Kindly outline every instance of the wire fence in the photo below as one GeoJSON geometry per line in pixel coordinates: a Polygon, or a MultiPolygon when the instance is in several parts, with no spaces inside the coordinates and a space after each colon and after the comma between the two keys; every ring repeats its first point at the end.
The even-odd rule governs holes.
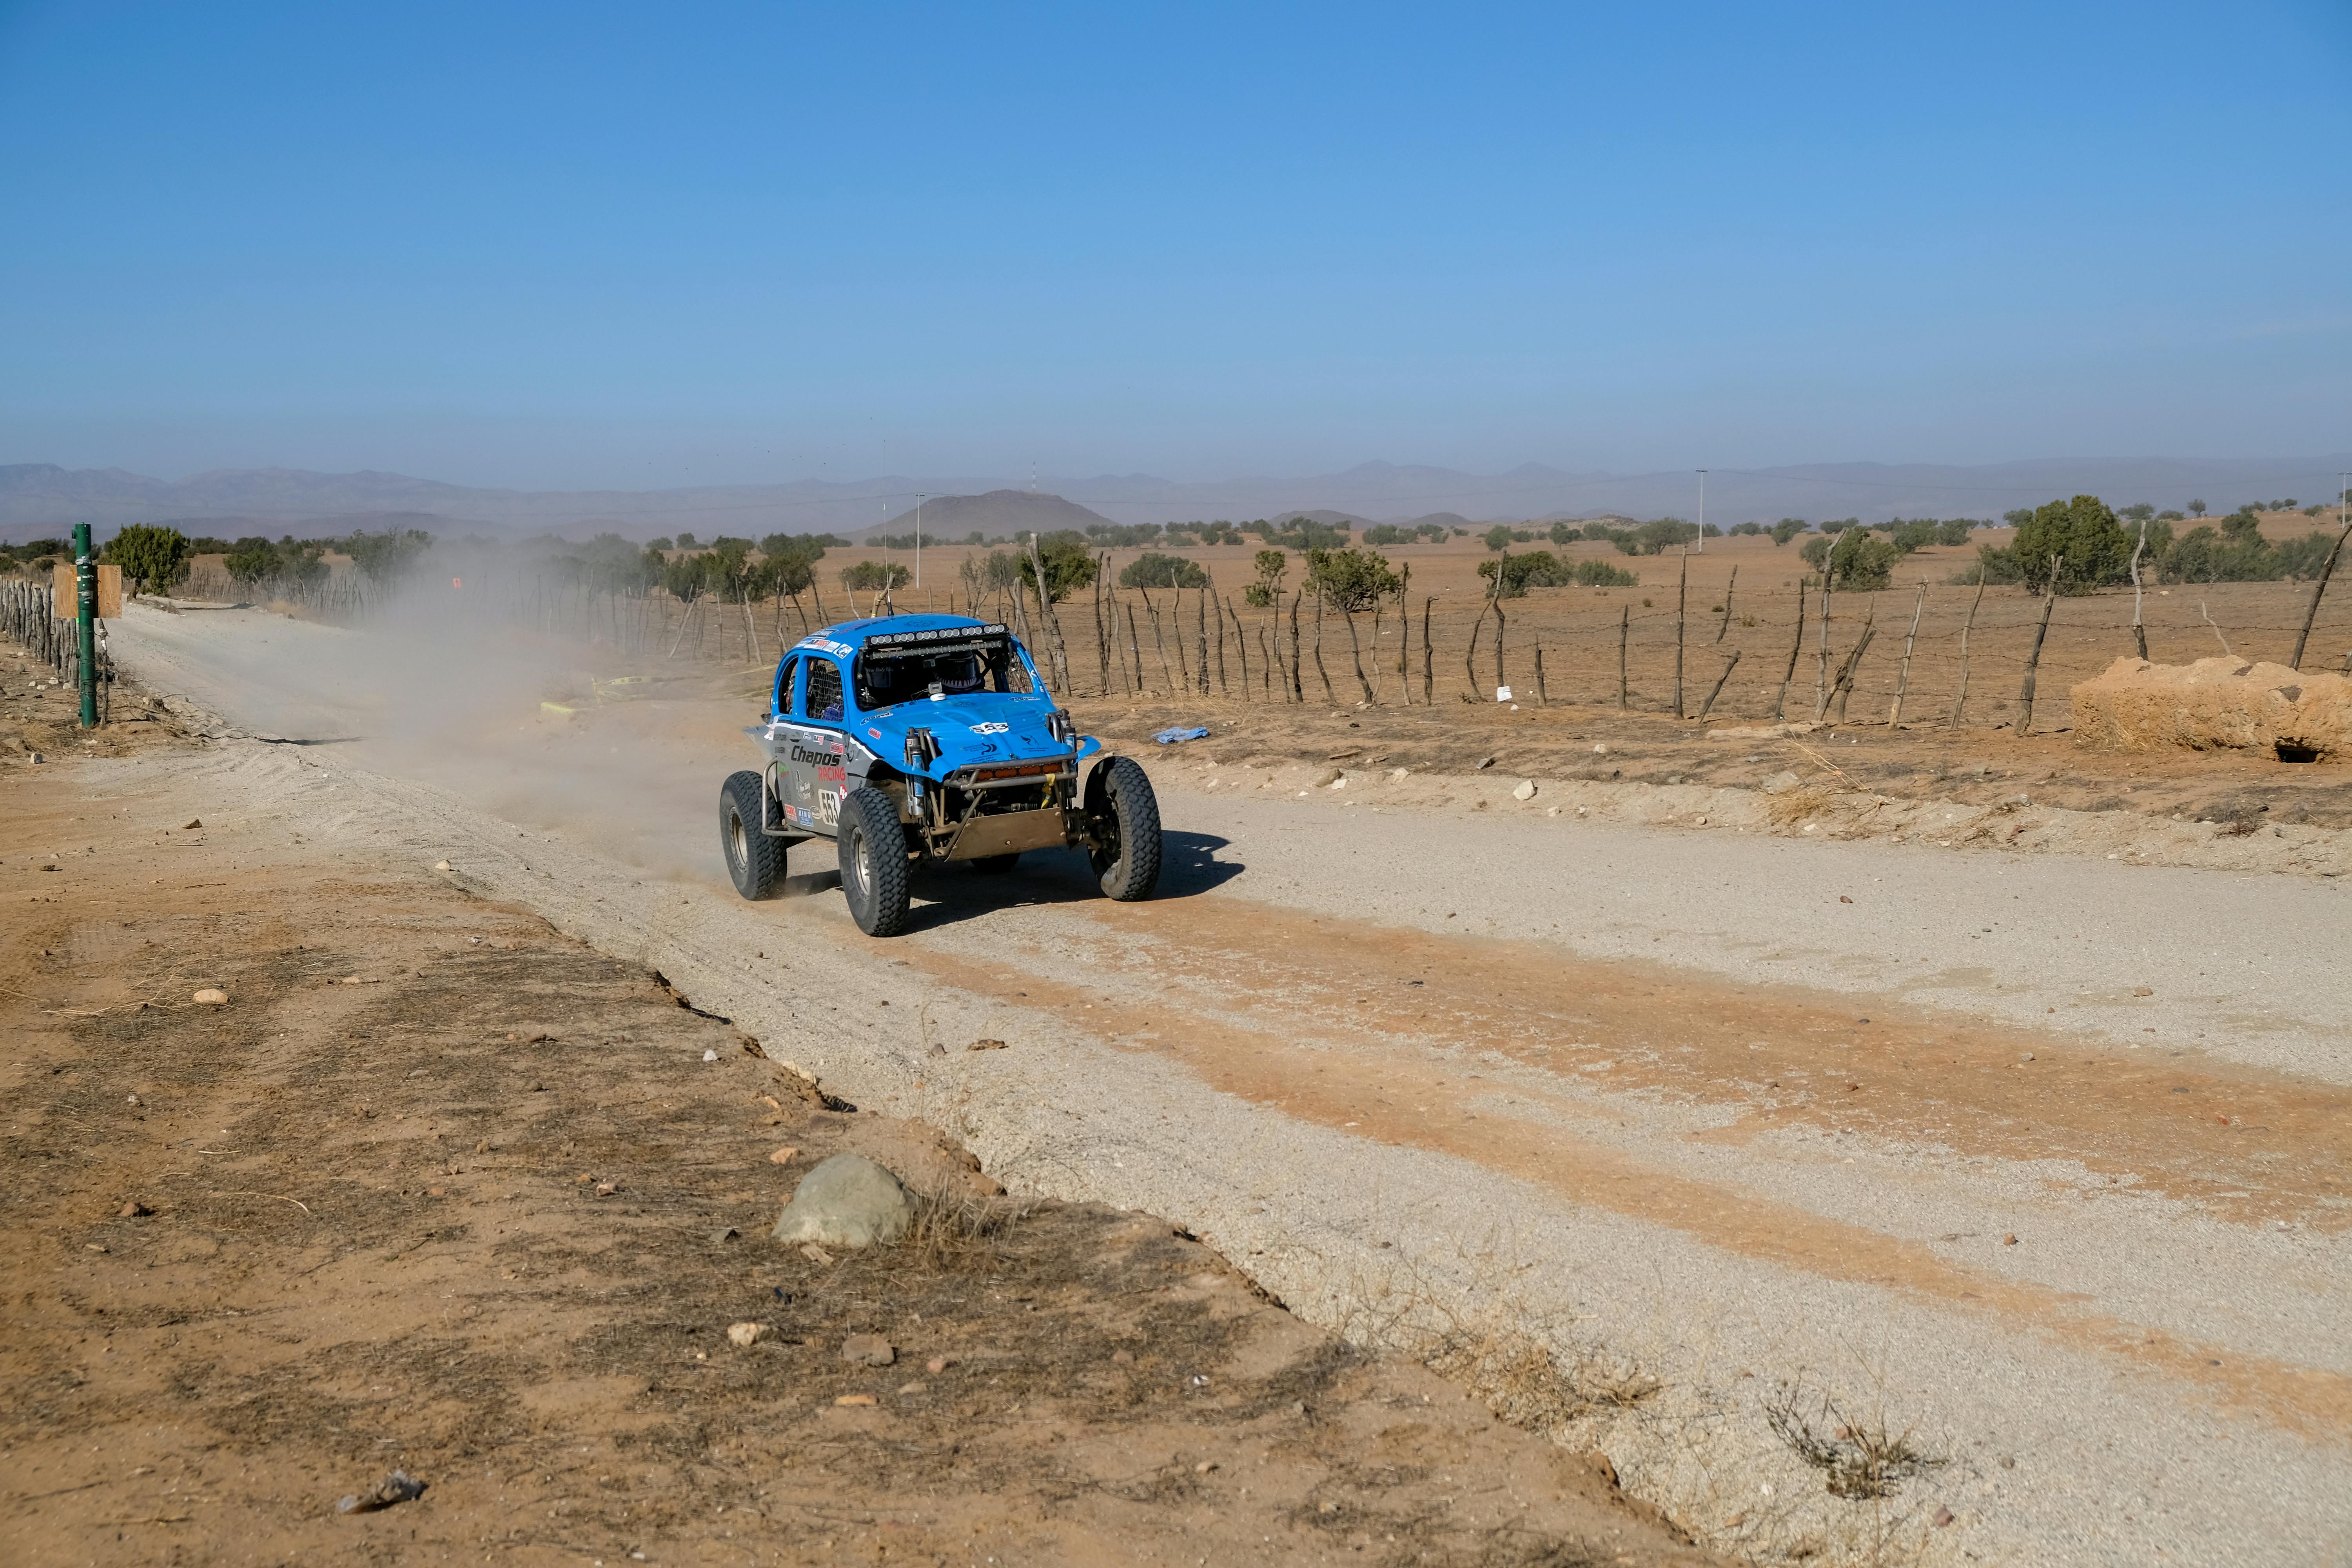
{"type": "MultiPolygon", "coordinates": [[[[30,581],[21,578],[0,578],[0,628],[33,659],[53,670],[61,683],[78,687],[80,676],[79,637],[75,620],[56,618],[52,584],[47,580],[30,581]]],[[[110,719],[115,673],[104,621],[97,623],[96,666],[100,721],[110,719]]]]}

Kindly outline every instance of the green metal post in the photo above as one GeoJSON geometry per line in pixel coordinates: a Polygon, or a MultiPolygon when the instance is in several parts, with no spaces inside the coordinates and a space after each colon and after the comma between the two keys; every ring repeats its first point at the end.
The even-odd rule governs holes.
{"type": "Polygon", "coordinates": [[[75,524],[73,539],[76,559],[79,714],[80,727],[90,730],[98,726],[95,625],[97,603],[97,576],[89,523],[75,524]]]}

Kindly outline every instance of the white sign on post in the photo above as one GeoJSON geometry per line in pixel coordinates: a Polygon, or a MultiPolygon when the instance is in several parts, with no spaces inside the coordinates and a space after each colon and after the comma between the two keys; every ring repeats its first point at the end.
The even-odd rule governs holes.
{"type": "Polygon", "coordinates": [[[1496,688],[1496,697],[1495,700],[1498,703],[1507,703],[1514,700],[1512,689],[1508,685],[1502,685],[1496,688]]]}

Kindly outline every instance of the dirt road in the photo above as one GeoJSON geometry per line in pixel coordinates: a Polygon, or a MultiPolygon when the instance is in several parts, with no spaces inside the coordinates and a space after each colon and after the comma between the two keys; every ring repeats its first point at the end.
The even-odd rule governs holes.
{"type": "MultiPolygon", "coordinates": [[[[1443,1320],[1532,1324],[1583,1370],[1572,1434],[1607,1451],[1629,1487],[1713,1544],[1770,1558],[2313,1563],[2343,1555],[2352,1523],[2352,1346],[2347,1346],[2347,992],[2313,952],[2347,921],[2333,879],[1591,825],[1466,779],[1452,802],[1328,790],[1224,753],[1153,758],[1173,837],[1169,897],[1130,908],[1089,898],[1075,868],[1045,856],[1008,881],[932,878],[912,936],[882,945],[859,938],[829,895],[750,907],[725,892],[702,839],[740,700],[658,697],[547,722],[510,689],[410,731],[401,686],[347,634],[239,616],[133,619],[120,644],[163,685],[293,740],[362,734],[346,747],[227,742],[202,763],[334,840],[453,865],[453,882],[543,912],[560,930],[651,964],[857,1102],[949,1125],[1015,1189],[1153,1209],[1185,1223],[1311,1321],[1408,1340],[1443,1320]],[[294,698],[261,637],[294,641],[311,695],[294,698]]],[[[823,858],[801,851],[802,890],[824,889],[823,858]]]]}

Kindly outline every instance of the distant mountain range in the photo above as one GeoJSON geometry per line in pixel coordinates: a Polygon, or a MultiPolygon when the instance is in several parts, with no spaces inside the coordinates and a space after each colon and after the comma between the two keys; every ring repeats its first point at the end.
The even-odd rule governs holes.
{"type": "MultiPolygon", "coordinates": [[[[1306,511],[1397,522],[1442,513],[1490,521],[1602,515],[1697,518],[1700,481],[1696,472],[1565,471],[1533,463],[1487,477],[1433,467],[1368,463],[1335,474],[1193,483],[1139,475],[1056,478],[1033,491],[989,476],[907,477],[655,490],[530,491],[466,487],[382,472],[328,474],[284,468],[219,470],[170,481],[115,469],[68,469],[47,464],[0,465],[0,539],[42,538],[84,520],[109,531],[129,521],[173,521],[189,531],[332,533],[392,525],[497,538],[556,533],[577,540],[605,531],[641,540],[687,530],[701,537],[825,531],[850,537],[908,531],[916,494],[924,493],[924,527],[945,537],[1065,525],[1048,519],[1083,515],[1123,523],[1273,518],[1306,511]],[[959,517],[1005,521],[935,521],[934,509],[972,506],[959,517]]],[[[2045,459],[1983,466],[1846,463],[1713,470],[1706,477],[1706,520],[1723,524],[1781,518],[1985,516],[2081,492],[2175,508],[2200,498],[2219,513],[2247,500],[2331,501],[2351,454],[2275,459],[2115,458],[2045,459]]]]}

